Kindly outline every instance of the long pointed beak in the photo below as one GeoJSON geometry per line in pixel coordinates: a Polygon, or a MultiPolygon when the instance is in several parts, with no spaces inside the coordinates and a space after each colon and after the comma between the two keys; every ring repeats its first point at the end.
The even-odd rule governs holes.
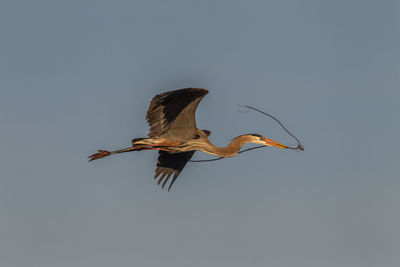
{"type": "Polygon", "coordinates": [[[288,147],[282,144],[270,139],[266,138],[264,139],[266,140],[264,140],[266,144],[266,145],[270,146],[274,146],[275,147],[287,149],[288,147]]]}

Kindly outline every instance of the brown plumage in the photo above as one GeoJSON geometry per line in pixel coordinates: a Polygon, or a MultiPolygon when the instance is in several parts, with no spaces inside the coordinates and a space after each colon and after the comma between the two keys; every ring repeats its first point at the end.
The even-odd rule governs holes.
{"type": "Polygon", "coordinates": [[[233,139],[231,143],[225,147],[216,147],[207,139],[211,132],[207,130],[199,130],[196,125],[195,115],[196,109],[200,101],[209,91],[205,89],[195,88],[187,88],[167,92],[156,95],[152,100],[148,109],[146,118],[150,128],[148,138],[137,138],[132,140],[132,147],[110,152],[105,150],[98,150],[98,153],[94,154],[89,157],[90,161],[105,157],[114,154],[132,151],[147,150],[159,150],[159,155],[154,179],[158,179],[158,184],[162,184],[163,189],[171,176],[172,179],[168,189],[169,190],[182,170],[193,155],[196,150],[221,157],[231,157],[236,155],[244,144],[249,143],[253,143],[284,148],[288,148],[286,146],[260,135],[256,134],[248,134],[239,136],[233,139]]]}

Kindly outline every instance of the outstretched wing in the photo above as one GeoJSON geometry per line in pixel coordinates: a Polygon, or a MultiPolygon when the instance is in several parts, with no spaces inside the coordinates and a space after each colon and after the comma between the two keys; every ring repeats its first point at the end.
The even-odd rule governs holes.
{"type": "Polygon", "coordinates": [[[152,137],[157,137],[162,135],[167,136],[172,140],[175,139],[192,139],[196,134],[196,129],[195,112],[198,105],[201,100],[209,91],[205,89],[195,88],[187,88],[167,92],[157,95],[153,98],[148,109],[146,118],[150,127],[149,136],[152,137]]]}
{"type": "Polygon", "coordinates": [[[192,157],[195,151],[191,151],[178,153],[171,153],[164,151],[159,151],[159,155],[156,169],[154,179],[160,178],[158,180],[158,185],[163,181],[162,188],[164,187],[171,176],[173,177],[168,189],[168,192],[178,176],[187,163],[192,157]]]}

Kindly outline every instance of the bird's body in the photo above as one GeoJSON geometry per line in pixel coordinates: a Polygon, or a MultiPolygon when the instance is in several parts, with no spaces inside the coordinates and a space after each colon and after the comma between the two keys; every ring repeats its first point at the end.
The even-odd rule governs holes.
{"type": "Polygon", "coordinates": [[[90,156],[90,161],[114,154],[132,151],[147,150],[159,150],[159,156],[156,170],[155,179],[159,176],[158,185],[163,181],[162,187],[164,187],[170,177],[173,176],[168,191],[186,164],[191,158],[196,150],[220,157],[231,157],[237,155],[243,145],[247,143],[253,143],[284,148],[288,148],[286,146],[260,135],[256,134],[247,134],[236,137],[225,147],[218,147],[213,145],[208,138],[210,131],[198,129],[196,125],[195,114],[196,109],[200,101],[209,91],[205,89],[195,88],[187,88],[167,92],[157,95],[153,98],[148,109],[146,118],[150,126],[150,130],[147,138],[139,138],[133,139],[131,147],[111,152],[100,149],[97,153],[90,156]]]}

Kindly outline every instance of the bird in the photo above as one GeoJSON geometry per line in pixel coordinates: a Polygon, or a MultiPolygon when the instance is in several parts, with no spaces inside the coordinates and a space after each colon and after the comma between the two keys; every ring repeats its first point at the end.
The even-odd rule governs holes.
{"type": "Polygon", "coordinates": [[[198,129],[196,123],[195,115],[198,104],[209,91],[202,88],[186,88],[164,92],[153,97],[147,110],[146,119],[150,127],[148,137],[142,138],[136,138],[131,141],[133,146],[115,151],[99,150],[94,154],[89,157],[89,161],[95,160],[116,154],[133,151],[150,150],[158,150],[159,155],[155,172],[154,179],[158,179],[157,185],[161,185],[163,189],[168,180],[172,177],[168,190],[169,191],[183,169],[191,159],[195,151],[201,151],[219,157],[232,157],[238,154],[241,148],[244,144],[251,143],[260,144],[266,146],[271,146],[285,149],[289,147],[261,135],[252,133],[240,135],[236,137],[225,147],[220,147],[213,145],[208,138],[212,131],[198,129]]]}

